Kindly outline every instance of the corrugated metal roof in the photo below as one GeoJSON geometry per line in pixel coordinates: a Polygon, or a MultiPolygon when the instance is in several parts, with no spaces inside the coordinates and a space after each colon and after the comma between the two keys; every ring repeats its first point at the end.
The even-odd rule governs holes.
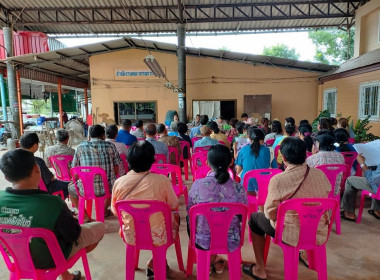
{"type": "MultiPolygon", "coordinates": [[[[79,83],[88,83],[90,72],[88,58],[93,55],[128,49],[141,49],[176,54],[177,50],[177,46],[172,44],[128,38],[123,38],[115,40],[76,47],[47,52],[39,54],[33,54],[7,58],[7,60],[14,62],[16,67],[20,69],[36,71],[65,78],[70,79],[79,83]]],[[[231,52],[220,50],[216,50],[200,48],[186,48],[186,55],[191,56],[207,57],[221,60],[265,65],[306,71],[313,71],[323,73],[329,71],[335,67],[324,64],[308,62],[258,55],[231,52]]],[[[6,60],[2,60],[3,68],[6,60]]]]}
{"type": "Polygon", "coordinates": [[[332,70],[321,76],[321,79],[339,74],[353,70],[362,68],[370,66],[375,64],[379,64],[380,62],[380,48],[369,52],[368,52],[358,57],[354,58],[351,59],[345,62],[338,67],[332,70]]]}
{"type": "Polygon", "coordinates": [[[2,4],[3,8],[0,12],[0,25],[4,26],[7,20],[5,12],[10,13],[15,19],[13,26],[18,29],[41,31],[47,33],[79,33],[84,34],[145,32],[176,32],[178,22],[186,23],[187,31],[193,32],[202,31],[251,31],[289,29],[312,28],[339,26],[352,26],[356,9],[361,5],[371,0],[255,0],[251,1],[245,0],[224,0],[220,1],[210,0],[192,0],[182,1],[182,5],[178,5],[178,1],[170,0],[80,0],[52,0],[48,1],[36,0],[12,0],[2,4]]]}

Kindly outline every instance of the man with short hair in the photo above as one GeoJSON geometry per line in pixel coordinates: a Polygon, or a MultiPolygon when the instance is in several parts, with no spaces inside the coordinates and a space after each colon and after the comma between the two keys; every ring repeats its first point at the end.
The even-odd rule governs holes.
{"type": "Polygon", "coordinates": [[[133,143],[137,141],[137,138],[133,135],[130,134],[130,132],[132,124],[130,120],[126,119],[122,121],[122,127],[119,131],[119,132],[116,138],[116,141],[124,144],[129,146],[133,144],[133,143]]]}
{"type": "Polygon", "coordinates": [[[210,134],[211,136],[212,130],[207,125],[203,125],[200,129],[201,135],[203,136],[202,139],[199,140],[194,143],[194,149],[199,147],[212,146],[220,143],[217,141],[219,140],[211,139],[210,134]]]}
{"type": "Polygon", "coordinates": [[[150,123],[144,126],[144,132],[146,136],[146,141],[150,142],[153,146],[155,150],[155,154],[164,154],[168,161],[168,148],[166,144],[162,142],[157,141],[156,139],[157,129],[155,124],[154,123],[150,123]]]}
{"type": "Polygon", "coordinates": [[[143,122],[142,120],[138,120],[135,124],[136,130],[131,132],[130,133],[138,139],[145,139],[145,136],[143,130],[143,122]]]}
{"type": "MultiPolygon", "coordinates": [[[[23,226],[33,228],[44,228],[52,231],[56,237],[64,257],[68,259],[75,255],[80,249],[85,248],[87,252],[92,251],[103,237],[105,232],[105,227],[103,223],[99,222],[90,223],[80,226],[77,219],[75,219],[66,204],[61,198],[47,194],[47,193],[38,189],[38,185],[41,179],[41,174],[40,169],[36,163],[33,153],[23,149],[17,149],[6,152],[2,157],[0,161],[0,168],[6,179],[12,183],[12,187],[8,187],[5,191],[0,191],[0,224],[18,225],[23,221],[23,226]]],[[[46,269],[55,267],[53,260],[50,255],[45,243],[41,242],[37,239],[33,239],[30,244],[30,250],[34,264],[37,269],[46,269]]],[[[67,270],[61,274],[61,280],[77,280],[81,279],[81,275],[80,271],[76,271],[72,274],[67,270]]],[[[25,256],[27,253],[28,248],[25,248],[25,256]]]]}
{"type": "MultiPolygon", "coordinates": [[[[67,182],[56,179],[54,175],[49,169],[42,158],[34,156],[35,160],[39,167],[40,167],[42,179],[46,187],[48,192],[51,194],[58,191],[62,190],[65,198],[69,197],[68,196],[68,186],[69,182],[67,182]]],[[[23,135],[20,139],[20,144],[21,148],[30,152],[34,154],[38,149],[39,143],[39,139],[37,133],[29,133],[23,135]]]]}
{"type": "MultiPolygon", "coordinates": [[[[72,164],[73,167],[82,166],[92,166],[104,168],[107,176],[110,192],[112,192],[112,188],[118,173],[118,166],[120,162],[120,156],[115,146],[110,142],[104,141],[105,137],[105,129],[100,125],[92,125],[89,130],[90,141],[84,141],[77,147],[72,164]]],[[[95,176],[93,184],[95,195],[100,196],[104,195],[104,188],[102,180],[100,176],[95,176]]],[[[78,196],[74,184],[69,184],[69,190],[70,198],[74,206],[78,209],[78,196]]],[[[110,204],[110,199],[107,199],[105,203],[105,217],[110,216],[110,211],[107,209],[110,204]]],[[[83,185],[79,181],[77,184],[80,192],[82,192],[83,185]]],[[[85,212],[85,221],[90,221],[90,216],[89,218],[85,212]]]]}
{"type": "Polygon", "coordinates": [[[58,142],[56,145],[47,147],[45,150],[45,155],[44,159],[47,166],[47,167],[51,168],[52,167],[50,161],[49,162],[49,157],[59,155],[69,155],[73,156],[75,152],[75,150],[67,145],[69,140],[69,134],[67,130],[62,128],[56,131],[55,135],[58,142]]]}
{"type": "Polygon", "coordinates": [[[201,135],[201,131],[200,130],[201,126],[206,125],[208,123],[209,119],[207,115],[202,115],[200,118],[200,125],[192,128],[190,132],[190,138],[194,138],[193,137],[201,135]]]}
{"type": "MultiPolygon", "coordinates": [[[[118,134],[118,130],[116,125],[108,125],[106,128],[106,137],[108,138],[105,140],[113,144],[114,144],[119,154],[119,155],[123,154],[126,156],[127,156],[127,152],[128,150],[126,145],[122,143],[116,142],[115,138],[116,138],[118,134]]],[[[125,175],[125,167],[122,161],[120,161],[118,170],[119,172],[119,176],[121,176],[125,175]]]]}
{"type": "MultiPolygon", "coordinates": [[[[161,123],[157,125],[157,132],[159,135],[159,139],[158,141],[166,144],[166,146],[170,147],[174,147],[178,150],[178,154],[180,157],[181,153],[181,149],[178,137],[176,136],[168,136],[168,133],[165,125],[161,123]]],[[[178,164],[174,154],[172,154],[169,161],[172,164],[178,164]]]]}

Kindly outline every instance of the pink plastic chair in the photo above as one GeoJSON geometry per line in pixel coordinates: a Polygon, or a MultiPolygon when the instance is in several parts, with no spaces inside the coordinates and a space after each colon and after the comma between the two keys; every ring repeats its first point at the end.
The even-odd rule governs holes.
{"type": "Polygon", "coordinates": [[[228,254],[229,279],[236,280],[241,278],[241,269],[240,265],[241,261],[241,247],[244,242],[244,235],[246,223],[247,211],[247,206],[239,203],[203,203],[191,207],[189,213],[190,237],[188,248],[188,259],[186,276],[192,275],[193,265],[197,261],[197,279],[209,279],[210,260],[210,256],[216,254],[228,254]],[[208,223],[210,228],[211,241],[209,250],[203,250],[196,248],[195,243],[196,221],[198,216],[204,216],[208,223]],[[228,249],[228,232],[232,219],[238,215],[242,218],[240,236],[240,246],[231,253],[228,249]],[[221,207],[225,211],[219,211],[221,207]]]}
{"type": "Polygon", "coordinates": [[[144,141],[146,139],[142,138],[137,138],[137,141],[144,141]]]}
{"type": "Polygon", "coordinates": [[[74,179],[74,183],[79,199],[78,212],[79,210],[78,220],[81,225],[84,221],[84,216],[85,207],[87,213],[89,217],[91,217],[92,211],[92,201],[95,200],[96,216],[96,220],[104,223],[105,204],[105,200],[111,197],[108,181],[106,173],[103,169],[99,167],[89,166],[83,166],[71,168],[71,174],[73,179],[78,178],[82,182],[83,190],[83,194],[81,194],[79,190],[77,185],[78,181],[74,179]],[[104,194],[103,196],[95,196],[93,184],[96,175],[101,176],[103,184],[104,194]]]}
{"type": "Polygon", "coordinates": [[[187,187],[183,184],[181,170],[179,166],[170,164],[153,164],[150,170],[152,173],[161,174],[167,176],[170,174],[171,176],[172,185],[175,193],[176,193],[177,197],[184,195],[186,206],[188,203],[188,192],[187,187]]]}
{"type": "MultiPolygon", "coordinates": [[[[86,252],[84,248],[80,250],[71,258],[66,260],[62,252],[59,244],[53,232],[47,229],[41,228],[35,228],[21,227],[12,225],[0,224],[0,251],[10,272],[10,279],[38,279],[55,280],[61,274],[72,267],[81,257],[85,273],[87,279],[91,280],[91,276],[88,263],[86,252]],[[46,243],[55,264],[55,268],[43,269],[38,269],[34,267],[29,246],[32,238],[42,238],[46,243]]],[[[3,275],[2,279],[6,278],[3,275]]]]}
{"type": "Polygon", "coordinates": [[[155,163],[164,164],[168,163],[167,162],[167,158],[166,155],[162,154],[156,154],[154,155],[155,161],[155,163]]]}
{"type": "Polygon", "coordinates": [[[137,127],[135,126],[131,126],[131,131],[136,131],[137,129],[137,127]]]}
{"type": "Polygon", "coordinates": [[[267,147],[270,147],[274,144],[275,140],[276,139],[268,139],[265,143],[267,147]]]}
{"type": "Polygon", "coordinates": [[[179,165],[180,157],[178,151],[178,149],[177,148],[172,146],[168,146],[169,156],[169,161],[174,153],[175,161],[175,165],[179,165]]]}
{"type": "Polygon", "coordinates": [[[207,151],[213,146],[205,146],[201,147],[198,147],[194,148],[194,153],[207,151]]]}
{"type": "Polygon", "coordinates": [[[189,163],[191,169],[191,151],[189,142],[185,141],[180,141],[180,145],[182,153],[181,153],[180,157],[180,161],[183,165],[184,166],[185,180],[188,180],[189,170],[189,163]],[[184,157],[184,150],[187,149],[188,158],[186,160],[184,157]]]}
{"type": "Polygon", "coordinates": [[[312,152],[308,152],[307,150],[306,154],[306,158],[307,158],[313,155],[312,152]]]}
{"type": "Polygon", "coordinates": [[[207,151],[203,151],[203,152],[194,153],[192,156],[191,161],[192,172],[193,178],[193,183],[195,180],[195,176],[194,178],[195,172],[198,168],[202,166],[206,166],[207,164],[207,151]]]}
{"type": "Polygon", "coordinates": [[[277,145],[274,150],[274,158],[277,164],[280,165],[282,164],[282,162],[278,162],[278,157],[280,149],[280,146],[282,145],[277,145]]]}
{"type": "Polygon", "coordinates": [[[125,154],[119,154],[120,157],[122,161],[125,171],[125,173],[128,173],[129,171],[129,166],[127,162],[127,158],[125,154]]]}
{"type": "Polygon", "coordinates": [[[351,170],[356,159],[358,154],[357,152],[342,152],[340,153],[344,156],[345,162],[345,163],[347,166],[347,171],[343,180],[342,185],[342,192],[344,191],[346,179],[350,176],[351,176],[351,170]]]}
{"type": "Polygon", "coordinates": [[[364,204],[365,198],[367,196],[373,199],[380,200],[380,187],[379,187],[376,193],[376,194],[366,190],[362,190],[361,197],[360,205],[358,215],[356,221],[356,223],[360,223],[361,221],[364,204]]]}
{"type": "MultiPolygon", "coordinates": [[[[210,167],[206,165],[207,166],[202,166],[196,169],[195,172],[194,176],[195,180],[204,178],[212,171],[210,167]]],[[[228,171],[231,179],[234,180],[234,174],[233,172],[229,167],[228,171]]]]}
{"type": "Polygon", "coordinates": [[[123,228],[124,224],[122,220],[122,212],[126,212],[133,217],[135,229],[135,246],[127,244],[123,234],[122,235],[123,239],[126,244],[126,279],[134,279],[134,270],[138,267],[139,255],[140,250],[151,250],[153,255],[154,278],[161,280],[166,279],[166,253],[168,248],[174,243],[177,256],[178,266],[181,271],[185,271],[183,264],[179,233],[174,240],[173,235],[173,230],[171,209],[169,207],[166,203],[160,201],[148,200],[126,200],[117,202],[115,206],[117,211],[120,227],[123,228]],[[167,243],[161,246],[154,246],[150,227],[150,216],[160,211],[164,216],[167,239],[167,243]],[[142,205],[147,207],[141,208],[142,205]]]}
{"type": "Polygon", "coordinates": [[[227,139],[231,144],[234,138],[234,136],[228,136],[227,139]]]}
{"type": "Polygon", "coordinates": [[[203,138],[201,137],[194,137],[192,138],[191,138],[193,150],[193,154],[194,152],[194,143],[199,140],[203,138]]]}
{"type": "Polygon", "coordinates": [[[55,155],[57,156],[53,156],[49,157],[49,162],[50,160],[51,165],[54,169],[56,174],[56,176],[59,180],[66,181],[71,181],[70,171],[71,165],[72,160],[73,162],[73,156],[69,155],[55,155]]]}
{"type": "MultiPolygon", "coordinates": [[[[39,185],[39,189],[43,191],[48,192],[47,188],[42,178],[41,179],[39,185]]],[[[60,196],[62,200],[65,200],[64,194],[62,190],[58,191],[55,192],[51,194],[53,195],[60,196]]]]}
{"type": "MultiPolygon", "coordinates": [[[[328,164],[330,165],[325,165],[317,166],[318,169],[322,170],[328,179],[332,187],[332,188],[329,194],[329,198],[335,199],[338,203],[339,206],[340,204],[340,191],[336,194],[335,190],[337,182],[338,176],[339,175],[341,175],[340,180],[340,186],[342,183],[342,181],[345,176],[345,174],[347,171],[347,165],[345,164],[328,164]]],[[[336,232],[339,236],[341,233],[341,224],[340,213],[338,210],[335,217],[336,231],[336,232]]]]}
{"type": "Polygon", "coordinates": [[[349,138],[348,141],[349,144],[354,144],[355,142],[355,138],[349,138]]]}
{"type": "Polygon", "coordinates": [[[329,221],[327,237],[325,243],[318,245],[316,240],[318,225],[323,214],[328,211],[332,211],[332,217],[335,216],[338,207],[339,207],[338,203],[335,199],[325,198],[296,198],[282,202],[278,208],[274,242],[282,248],[284,255],[284,280],[294,280],[298,279],[299,250],[307,250],[307,254],[309,263],[309,268],[317,271],[319,280],[327,280],[326,243],[330,234],[333,221],[333,218],[329,221]],[[282,241],[285,219],[285,214],[289,211],[293,211],[297,212],[300,222],[300,232],[298,245],[294,247],[287,244],[282,241]]]}

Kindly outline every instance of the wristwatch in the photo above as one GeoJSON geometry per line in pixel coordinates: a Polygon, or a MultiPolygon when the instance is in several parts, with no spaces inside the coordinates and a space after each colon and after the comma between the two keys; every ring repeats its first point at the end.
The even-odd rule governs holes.
{"type": "Polygon", "coordinates": [[[364,163],[360,165],[360,166],[362,170],[364,166],[365,166],[367,165],[364,163]]]}

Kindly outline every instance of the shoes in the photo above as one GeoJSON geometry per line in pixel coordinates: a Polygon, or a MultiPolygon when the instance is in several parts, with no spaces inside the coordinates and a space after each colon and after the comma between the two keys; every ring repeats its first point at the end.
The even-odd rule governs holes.
{"type": "Polygon", "coordinates": [[[154,275],[154,273],[152,269],[148,267],[146,269],[146,276],[149,277],[153,277],[154,275]]]}
{"type": "Polygon", "coordinates": [[[256,264],[243,264],[242,268],[242,272],[247,275],[256,280],[267,280],[263,278],[261,278],[253,274],[252,269],[256,264]]]}
{"type": "Polygon", "coordinates": [[[380,219],[380,216],[377,215],[374,210],[368,210],[368,213],[373,216],[377,219],[380,219]]]}
{"type": "Polygon", "coordinates": [[[340,215],[341,219],[346,220],[351,222],[355,222],[356,220],[357,219],[346,217],[343,210],[342,212],[341,210],[340,215]]]}
{"type": "Polygon", "coordinates": [[[73,275],[73,280],[80,280],[81,278],[81,271],[75,271],[71,274],[73,275]]]}

